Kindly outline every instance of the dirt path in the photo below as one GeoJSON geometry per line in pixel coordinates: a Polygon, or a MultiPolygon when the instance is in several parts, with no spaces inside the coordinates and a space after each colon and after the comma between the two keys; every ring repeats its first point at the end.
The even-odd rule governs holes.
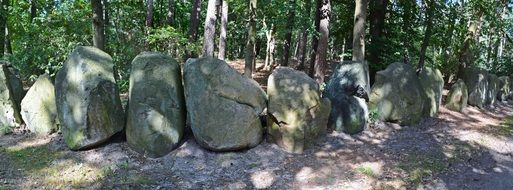
{"type": "Polygon", "coordinates": [[[116,137],[110,143],[92,150],[75,152],[68,150],[60,134],[55,134],[49,137],[36,137],[18,132],[12,135],[0,137],[0,189],[73,189],[77,188],[96,189],[250,189],[258,188],[279,189],[513,189],[513,102],[509,103],[498,103],[496,107],[484,110],[469,107],[462,113],[452,112],[442,107],[438,117],[425,119],[416,126],[401,126],[389,123],[379,123],[370,127],[360,134],[352,136],[341,133],[331,132],[303,154],[288,154],[275,145],[264,142],[252,149],[238,152],[215,153],[200,148],[190,136],[186,137],[183,144],[176,150],[159,159],[145,158],[130,150],[122,137],[116,137]]]}

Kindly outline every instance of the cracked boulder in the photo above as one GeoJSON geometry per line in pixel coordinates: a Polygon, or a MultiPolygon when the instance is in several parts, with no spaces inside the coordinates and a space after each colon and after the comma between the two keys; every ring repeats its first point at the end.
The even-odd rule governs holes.
{"type": "Polygon", "coordinates": [[[19,126],[23,122],[20,113],[20,108],[18,103],[19,95],[16,91],[16,89],[13,84],[13,78],[9,65],[5,64],[0,64],[0,125],[0,133],[9,133],[11,128],[19,126]]]}
{"type": "Polygon", "coordinates": [[[462,79],[458,79],[458,81],[454,84],[452,86],[447,96],[446,105],[445,105],[448,109],[453,111],[462,112],[465,107],[467,107],[468,97],[468,92],[467,87],[463,80],[462,79]]]}
{"type": "Polygon", "coordinates": [[[201,58],[199,59],[190,59],[186,62],[184,70],[184,85],[186,101],[187,115],[187,121],[191,128],[197,143],[204,148],[215,151],[228,151],[244,149],[253,147],[259,144],[262,140],[264,131],[260,120],[260,116],[264,111],[266,104],[266,97],[265,93],[254,80],[247,78],[243,76],[223,61],[215,58],[201,58]]]}
{"type": "Polygon", "coordinates": [[[93,47],[79,46],[71,53],[57,74],[55,81],[55,92],[58,117],[61,125],[61,130],[66,143],[70,149],[75,150],[90,148],[107,141],[110,137],[124,129],[124,112],[122,108],[118,90],[114,76],[114,66],[111,56],[99,49],[93,47]]]}
{"type": "Polygon", "coordinates": [[[482,108],[486,105],[487,97],[487,92],[489,88],[488,85],[488,76],[487,72],[484,71],[479,69],[471,68],[466,68],[463,72],[462,78],[463,80],[467,86],[468,90],[468,104],[474,106],[478,106],[476,107],[482,108]]]}
{"type": "Polygon", "coordinates": [[[331,100],[332,108],[329,118],[328,127],[338,131],[342,131],[349,134],[355,134],[361,132],[367,127],[369,118],[368,109],[366,102],[368,99],[368,94],[370,91],[368,65],[366,62],[355,62],[349,61],[338,64],[331,77],[330,81],[327,83],[324,95],[331,100]]]}
{"type": "Polygon", "coordinates": [[[497,99],[500,101],[507,101],[508,95],[509,95],[511,90],[510,87],[511,86],[510,84],[511,82],[509,77],[507,76],[502,76],[498,78],[499,81],[497,99]]]}
{"type": "Polygon", "coordinates": [[[438,69],[429,67],[424,67],[420,73],[419,76],[420,83],[425,94],[427,98],[426,103],[425,110],[425,114],[431,117],[435,117],[438,113],[442,100],[442,94],[444,82],[443,75],[438,69]]]}
{"type": "Polygon", "coordinates": [[[424,115],[425,106],[427,98],[424,92],[421,84],[412,66],[404,63],[393,63],[384,70],[377,72],[375,78],[375,82],[372,86],[369,105],[371,112],[375,112],[380,119],[386,121],[395,122],[402,125],[413,125],[420,121],[420,120],[424,115]]]}
{"type": "Polygon", "coordinates": [[[486,92],[486,105],[490,105],[492,106],[496,103],[497,97],[498,92],[499,94],[499,78],[494,74],[488,74],[488,89],[486,92]]]}
{"type": "Polygon", "coordinates": [[[145,52],[136,57],[132,63],[130,79],[128,115],[126,132],[127,142],[132,149],[140,153],[154,158],[164,156],[172,150],[177,147],[183,136],[185,125],[185,98],[184,98],[180,65],[175,60],[168,56],[159,53],[145,52]]]}
{"type": "Polygon", "coordinates": [[[55,100],[55,93],[54,86],[47,74],[40,76],[32,86],[27,93],[27,94],[21,103],[21,114],[24,121],[28,129],[32,132],[39,135],[45,135],[50,134],[57,131],[58,127],[57,110],[55,100]]]}
{"type": "Polygon", "coordinates": [[[307,148],[312,146],[317,138],[326,132],[328,119],[331,109],[331,104],[328,98],[321,98],[318,84],[311,78],[304,73],[287,67],[281,67],[274,70],[269,77],[267,91],[269,100],[268,103],[268,135],[269,141],[275,143],[287,151],[294,153],[301,153],[307,148]]]}

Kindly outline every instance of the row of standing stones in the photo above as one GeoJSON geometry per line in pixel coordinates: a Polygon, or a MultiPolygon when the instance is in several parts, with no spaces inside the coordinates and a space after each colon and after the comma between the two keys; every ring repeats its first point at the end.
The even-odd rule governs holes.
{"type": "MultiPolygon", "coordinates": [[[[223,61],[213,58],[188,59],[182,72],[180,64],[170,57],[159,53],[143,52],[132,61],[129,91],[129,101],[125,112],[122,107],[115,79],[112,58],[106,53],[93,47],[79,46],[72,52],[55,78],[55,88],[48,75],[41,75],[25,95],[19,78],[14,70],[6,64],[2,64],[0,75],[0,98],[2,102],[0,119],[1,125],[18,126],[24,121],[28,129],[38,134],[43,135],[61,130],[68,147],[73,150],[87,149],[103,143],[116,133],[125,132],[128,144],[134,150],[149,157],[162,157],[178,146],[184,135],[185,127],[190,127],[197,143],[204,148],[214,151],[230,151],[250,148],[259,144],[265,137],[291,153],[301,153],[315,142],[317,138],[326,133],[327,128],[352,134],[359,133],[367,127],[369,119],[369,110],[376,112],[381,120],[407,125],[417,123],[423,116],[435,116],[440,108],[444,81],[439,70],[428,68],[423,69],[418,76],[410,65],[399,63],[392,64],[385,70],[377,72],[375,84],[370,89],[368,66],[366,62],[343,62],[336,67],[322,95],[317,83],[302,72],[286,67],[279,67],[269,76],[267,93],[263,91],[255,81],[241,75],[223,61]]],[[[480,107],[513,97],[510,93],[512,77],[500,77],[475,69],[467,69],[463,78],[454,83],[449,93],[446,106],[451,110],[460,111],[468,104],[480,107]]]]}

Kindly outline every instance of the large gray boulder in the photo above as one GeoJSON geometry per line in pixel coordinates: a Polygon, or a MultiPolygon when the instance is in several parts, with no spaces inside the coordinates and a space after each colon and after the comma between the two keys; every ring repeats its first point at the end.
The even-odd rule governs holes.
{"type": "Polygon", "coordinates": [[[184,82],[187,112],[187,119],[195,138],[199,145],[207,149],[215,151],[227,151],[244,149],[253,147],[259,144],[263,137],[264,130],[260,120],[260,116],[263,112],[266,105],[266,97],[265,93],[255,81],[240,75],[237,71],[221,60],[213,58],[202,58],[198,59],[189,59],[186,63],[184,70],[184,82]]]}
{"type": "Polygon", "coordinates": [[[113,67],[112,58],[106,53],[96,48],[92,47],[79,46],[71,53],[61,69],[57,74],[55,81],[55,92],[58,117],[61,125],[61,129],[66,143],[70,149],[75,150],[90,148],[106,141],[113,135],[123,130],[124,126],[124,112],[121,105],[119,94],[113,72],[113,67]]]}
{"type": "Polygon", "coordinates": [[[338,64],[324,90],[324,96],[330,99],[332,107],[328,123],[328,127],[338,131],[342,131],[351,134],[355,134],[360,132],[367,128],[369,116],[366,101],[370,92],[369,77],[369,70],[367,62],[353,62],[349,61],[338,64]]]}
{"type": "Polygon", "coordinates": [[[411,65],[400,63],[393,63],[383,70],[376,73],[375,82],[371,90],[369,107],[371,111],[375,111],[381,120],[389,121],[398,123],[402,125],[412,125],[417,123],[423,116],[426,97],[415,71],[411,65]]]}
{"type": "Polygon", "coordinates": [[[510,93],[511,89],[510,86],[511,86],[510,82],[511,84],[510,78],[507,76],[502,76],[498,78],[499,81],[497,99],[500,101],[507,101],[507,99],[510,93]]]}
{"type": "Polygon", "coordinates": [[[442,94],[444,82],[443,76],[441,72],[436,68],[424,67],[419,74],[419,80],[423,90],[427,97],[425,109],[425,114],[431,117],[436,116],[439,110],[442,100],[442,94]]]}
{"type": "Polygon", "coordinates": [[[468,92],[467,87],[462,79],[458,79],[458,81],[454,84],[452,86],[447,96],[446,104],[446,108],[453,111],[462,112],[465,107],[467,106],[468,98],[468,92]]]}
{"type": "Polygon", "coordinates": [[[22,81],[19,72],[16,68],[14,68],[12,64],[8,62],[4,61],[0,61],[0,64],[5,64],[9,72],[7,74],[9,83],[11,87],[15,102],[19,107],[21,103],[21,101],[24,97],[26,93],[23,87],[22,81]]]}
{"type": "Polygon", "coordinates": [[[287,67],[279,67],[269,76],[267,92],[269,97],[268,110],[269,125],[268,127],[269,141],[277,144],[289,152],[296,153],[302,153],[306,148],[310,147],[319,136],[325,134],[329,115],[331,109],[330,100],[320,97],[319,85],[311,78],[304,73],[287,67]]]}
{"type": "Polygon", "coordinates": [[[499,90],[499,81],[498,77],[494,74],[488,74],[488,89],[486,92],[486,105],[494,105],[496,101],[498,92],[499,90]]]}
{"type": "Polygon", "coordinates": [[[484,71],[479,69],[471,68],[466,68],[463,72],[462,78],[465,83],[467,86],[469,95],[468,96],[468,104],[482,108],[486,105],[486,101],[488,86],[488,76],[487,72],[484,71]]]}
{"type": "Polygon", "coordinates": [[[129,101],[126,134],[128,144],[134,150],[140,153],[154,158],[164,156],[172,150],[177,147],[183,136],[186,119],[185,101],[183,89],[180,65],[175,60],[168,56],[158,53],[143,52],[133,60],[131,69],[129,95],[129,101]]]}
{"type": "Polygon", "coordinates": [[[45,74],[40,76],[32,86],[29,90],[24,98],[21,103],[21,115],[28,129],[32,132],[39,135],[47,135],[57,131],[58,127],[57,111],[55,99],[55,93],[54,86],[51,81],[48,75],[45,74]]]}
{"type": "Polygon", "coordinates": [[[3,128],[8,129],[19,126],[22,122],[22,118],[21,118],[19,105],[17,102],[16,94],[11,84],[11,73],[8,65],[4,64],[0,64],[0,120],[0,124],[3,128]]]}

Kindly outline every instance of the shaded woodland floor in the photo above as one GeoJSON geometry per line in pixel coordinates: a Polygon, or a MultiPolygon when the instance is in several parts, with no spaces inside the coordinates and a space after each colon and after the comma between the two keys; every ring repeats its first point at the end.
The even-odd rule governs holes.
{"type": "MultiPolygon", "coordinates": [[[[121,136],[115,137],[112,142],[95,149],[76,152],[68,150],[61,135],[55,134],[48,137],[37,137],[18,131],[14,134],[0,138],[0,189],[28,189],[32,188],[67,189],[71,188],[120,189],[134,188],[153,189],[249,189],[258,188],[281,189],[489,189],[513,189],[513,102],[497,104],[494,108],[480,109],[469,107],[463,113],[453,112],[442,107],[438,117],[423,119],[419,124],[412,126],[401,126],[390,123],[376,123],[360,134],[351,136],[343,133],[331,132],[303,154],[288,154],[275,145],[264,142],[252,149],[239,152],[216,153],[202,149],[195,142],[191,135],[187,136],[180,147],[164,157],[157,159],[144,158],[129,148],[121,136]]],[[[261,85],[269,73],[257,73],[262,79],[257,79],[261,85]]]]}

